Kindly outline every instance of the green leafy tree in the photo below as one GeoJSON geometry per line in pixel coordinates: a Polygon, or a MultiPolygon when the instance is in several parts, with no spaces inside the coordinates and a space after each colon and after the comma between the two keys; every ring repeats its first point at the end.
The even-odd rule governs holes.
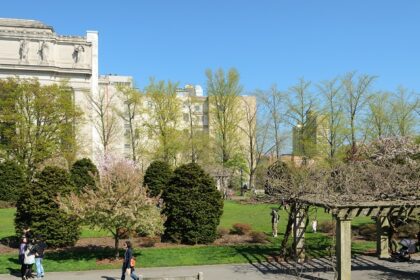
{"type": "Polygon", "coordinates": [[[72,89],[64,83],[42,86],[37,79],[28,80],[9,79],[0,81],[0,143],[1,147],[9,158],[13,158],[26,167],[31,177],[37,167],[38,167],[46,160],[51,158],[64,157],[68,162],[73,160],[77,148],[75,137],[76,123],[81,115],[80,111],[74,102],[72,89]]]}
{"type": "Polygon", "coordinates": [[[71,182],[68,174],[65,170],[55,167],[47,167],[42,171],[35,175],[34,179],[24,190],[21,194],[17,203],[17,210],[15,220],[16,235],[21,236],[23,227],[30,227],[35,234],[40,234],[46,237],[46,241],[51,247],[73,246],[78,239],[80,234],[79,221],[76,217],[68,214],[61,210],[55,198],[59,195],[65,195],[74,190],[74,186],[71,182]]]}
{"type": "Polygon", "coordinates": [[[170,181],[167,192],[164,192],[163,197],[166,206],[164,212],[167,217],[165,224],[165,231],[164,238],[168,240],[189,244],[212,243],[217,237],[216,229],[219,224],[223,209],[223,201],[219,192],[216,188],[213,180],[198,164],[190,163],[179,167],[174,171],[174,175],[170,181]]]}
{"type": "Polygon", "coordinates": [[[149,166],[146,171],[144,177],[143,185],[148,188],[150,196],[156,196],[165,190],[166,190],[170,179],[173,173],[168,163],[161,161],[153,161],[149,166]]]}
{"type": "Polygon", "coordinates": [[[177,155],[183,147],[182,143],[178,140],[182,132],[178,128],[181,116],[181,105],[180,101],[177,97],[176,91],[178,84],[170,81],[166,83],[162,81],[155,82],[152,78],[149,85],[146,88],[146,96],[148,104],[148,111],[149,121],[145,124],[148,127],[149,133],[158,143],[157,152],[157,158],[160,158],[169,163],[176,163],[177,155]]]}
{"type": "Polygon", "coordinates": [[[239,83],[239,72],[235,69],[230,69],[226,74],[221,68],[214,73],[210,70],[206,70],[207,82],[207,88],[209,99],[209,117],[213,131],[214,139],[214,146],[217,158],[217,162],[224,164],[239,150],[239,129],[238,125],[241,121],[240,102],[240,95],[242,91],[242,88],[239,83]]]}
{"type": "Polygon", "coordinates": [[[70,172],[70,176],[72,181],[78,190],[79,191],[83,190],[83,188],[88,187],[94,188],[95,186],[95,178],[98,174],[98,170],[96,166],[93,164],[91,160],[87,158],[82,158],[84,159],[77,160],[72,166],[70,172]]]}
{"type": "Polygon", "coordinates": [[[7,161],[0,163],[0,200],[11,202],[15,203],[18,199],[19,195],[23,192],[23,189],[26,183],[25,174],[23,170],[19,164],[13,161],[7,161]]]}

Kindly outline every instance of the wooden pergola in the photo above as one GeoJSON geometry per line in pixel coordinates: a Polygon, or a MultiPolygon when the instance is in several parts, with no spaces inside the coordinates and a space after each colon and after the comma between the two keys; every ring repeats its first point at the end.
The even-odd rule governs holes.
{"type": "Polygon", "coordinates": [[[420,200],[415,200],[409,201],[405,200],[383,201],[353,202],[340,204],[317,201],[312,199],[300,198],[296,201],[304,206],[296,214],[293,230],[294,243],[296,255],[299,259],[304,259],[305,255],[304,246],[306,222],[305,211],[310,206],[315,206],[324,208],[326,212],[331,213],[336,221],[336,269],[339,280],[351,280],[351,223],[354,218],[360,216],[367,216],[376,220],[377,232],[377,256],[380,258],[389,258],[388,232],[389,228],[389,218],[393,216],[406,217],[419,217],[420,213],[420,200]]]}

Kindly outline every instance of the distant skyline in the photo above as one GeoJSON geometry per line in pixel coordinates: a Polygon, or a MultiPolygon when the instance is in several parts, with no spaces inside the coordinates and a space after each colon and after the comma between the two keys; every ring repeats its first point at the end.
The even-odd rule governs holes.
{"type": "Polygon", "coordinates": [[[394,90],[400,85],[420,93],[420,1],[413,0],[391,1],[367,0],[337,1],[270,0],[249,1],[194,0],[114,1],[84,1],[74,0],[65,2],[20,0],[3,2],[0,17],[38,20],[53,27],[58,35],[76,35],[85,36],[87,30],[99,31],[99,66],[100,74],[132,75],[138,88],[145,88],[150,77],[162,80],[178,81],[182,87],[186,84],[200,84],[206,93],[205,70],[234,67],[239,71],[245,95],[256,89],[266,90],[273,84],[277,84],[280,90],[285,90],[296,83],[301,76],[315,83],[352,71],[379,76],[374,85],[375,90],[394,90]]]}

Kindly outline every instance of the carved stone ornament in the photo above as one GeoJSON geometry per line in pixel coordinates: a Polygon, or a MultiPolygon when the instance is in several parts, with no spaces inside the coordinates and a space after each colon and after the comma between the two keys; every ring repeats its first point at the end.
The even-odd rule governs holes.
{"type": "Polygon", "coordinates": [[[25,39],[21,39],[23,40],[20,40],[19,54],[19,58],[21,62],[28,62],[29,43],[26,39],[25,39]]]}
{"type": "Polygon", "coordinates": [[[81,62],[82,60],[82,53],[85,51],[83,46],[81,45],[75,45],[74,48],[74,50],[72,55],[74,63],[76,63],[76,64],[81,62]]]}

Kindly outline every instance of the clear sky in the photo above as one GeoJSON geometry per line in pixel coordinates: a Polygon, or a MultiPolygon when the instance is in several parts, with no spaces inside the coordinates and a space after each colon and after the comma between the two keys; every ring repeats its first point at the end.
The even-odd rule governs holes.
{"type": "Polygon", "coordinates": [[[59,35],[85,35],[87,30],[97,30],[99,34],[99,64],[101,74],[132,75],[140,89],[148,83],[148,78],[153,76],[160,80],[179,81],[181,86],[187,83],[201,84],[205,90],[205,69],[211,69],[235,67],[241,73],[241,82],[247,92],[256,89],[267,89],[275,82],[281,90],[294,84],[300,76],[316,82],[355,70],[359,72],[379,76],[374,88],[393,91],[399,84],[420,93],[420,1],[416,0],[250,0],[142,0],[97,1],[89,0],[55,1],[8,0],[1,3],[0,17],[36,19],[54,27],[59,35]]]}

